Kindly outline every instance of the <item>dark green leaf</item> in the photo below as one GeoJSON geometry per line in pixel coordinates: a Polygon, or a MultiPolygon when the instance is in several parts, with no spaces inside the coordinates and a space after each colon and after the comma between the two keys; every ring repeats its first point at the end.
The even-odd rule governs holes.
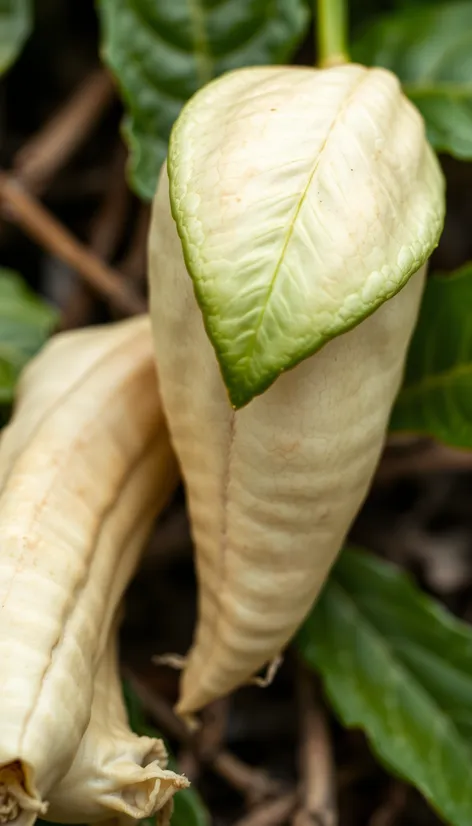
{"type": "Polygon", "coordinates": [[[381,19],[373,24],[353,47],[353,58],[361,63],[384,66],[397,74],[403,83],[405,91],[422,113],[425,119],[429,138],[436,150],[447,152],[459,158],[472,159],[472,2],[451,2],[438,5],[434,4],[419,8],[410,8],[381,19]]]}
{"type": "Polygon", "coordinates": [[[18,275],[8,270],[0,269],[0,404],[6,404],[12,401],[14,389],[19,373],[25,364],[41,347],[54,328],[57,320],[57,313],[34,294],[24,283],[18,275]]]}
{"type": "Polygon", "coordinates": [[[208,813],[198,793],[194,789],[190,788],[177,793],[174,797],[174,809],[172,817],[171,826],[209,826],[210,818],[208,813]]]}
{"type": "Polygon", "coordinates": [[[33,16],[31,0],[0,0],[0,75],[4,73],[14,61],[22,48],[25,41],[32,29],[33,16]]]}
{"type": "MultiPolygon", "coordinates": [[[[194,789],[190,788],[179,792],[174,797],[174,808],[171,826],[209,826],[210,820],[207,810],[199,794],[194,789]]],[[[129,684],[126,680],[123,685],[123,689],[131,728],[138,734],[153,737],[163,737],[160,733],[147,723],[141,702],[129,684]]],[[[169,768],[175,771],[179,770],[175,759],[169,756],[169,768]]],[[[149,826],[155,826],[156,818],[149,818],[141,822],[149,826]]],[[[166,743],[169,754],[170,754],[169,745],[166,743]]]]}
{"type": "Polygon", "coordinates": [[[170,130],[182,106],[193,93],[212,78],[228,70],[247,65],[284,62],[288,59],[303,35],[308,21],[308,11],[303,0],[173,0],[163,3],[152,0],[97,0],[102,28],[102,56],[118,80],[128,113],[124,129],[131,153],[130,168],[131,183],[141,197],[149,200],[153,196],[160,167],[165,157],[170,130]]]}
{"type": "Polygon", "coordinates": [[[432,276],[428,280],[418,322],[409,351],[404,382],[394,408],[390,425],[392,430],[419,433],[432,436],[441,441],[455,447],[472,448],[472,264],[468,264],[451,276],[432,276]]]}
{"type": "Polygon", "coordinates": [[[319,601],[298,636],[298,648],[308,665],[320,672],[328,695],[336,711],[347,726],[363,729],[380,760],[398,775],[416,786],[451,826],[469,826],[472,822],[472,744],[470,739],[472,719],[472,628],[456,619],[415,587],[405,575],[392,566],[364,553],[351,551],[343,554],[319,601]]]}

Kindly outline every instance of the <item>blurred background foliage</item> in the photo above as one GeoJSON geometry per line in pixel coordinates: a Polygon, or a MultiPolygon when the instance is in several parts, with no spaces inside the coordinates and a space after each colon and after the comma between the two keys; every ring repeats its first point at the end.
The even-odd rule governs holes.
{"type": "MultiPolygon", "coordinates": [[[[137,732],[158,724],[197,791],[178,796],[173,826],[202,826],[209,822],[255,826],[292,822],[297,826],[314,823],[303,788],[317,783],[318,762],[308,759],[309,747],[321,743],[333,777],[329,786],[335,797],[316,822],[346,826],[435,826],[441,819],[455,826],[472,824],[471,684],[472,656],[472,317],[472,0],[350,0],[350,37],[352,58],[396,71],[407,93],[425,117],[428,134],[440,157],[447,181],[448,214],[442,240],[433,257],[430,277],[402,388],[392,418],[390,436],[371,494],[353,527],[350,540],[375,552],[346,551],[269,693],[247,688],[206,713],[197,739],[187,737],[171,712],[177,689],[177,675],[151,663],[152,653],[188,649],[195,618],[195,585],[184,496],[181,490],[157,528],[127,600],[127,617],[122,634],[122,659],[130,717],[137,732]],[[308,692],[299,656],[321,680],[315,692],[312,673],[308,692]]],[[[316,12],[308,0],[105,0],[0,0],[0,307],[0,406],[2,423],[7,419],[20,370],[54,330],[111,321],[146,305],[146,241],[151,197],[171,126],[185,99],[212,76],[235,66],[266,62],[315,63],[316,12]]]]}

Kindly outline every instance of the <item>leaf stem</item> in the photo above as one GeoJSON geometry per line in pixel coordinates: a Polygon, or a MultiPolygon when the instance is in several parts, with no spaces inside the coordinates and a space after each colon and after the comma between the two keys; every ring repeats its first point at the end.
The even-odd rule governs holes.
{"type": "Polygon", "coordinates": [[[347,0],[317,0],[317,30],[318,64],[322,69],[348,62],[349,58],[347,45],[348,15],[347,0]]]}

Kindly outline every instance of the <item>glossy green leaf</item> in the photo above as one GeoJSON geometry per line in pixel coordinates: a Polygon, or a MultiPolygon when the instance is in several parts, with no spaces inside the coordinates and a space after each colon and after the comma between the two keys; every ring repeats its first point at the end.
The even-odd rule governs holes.
{"type": "Polygon", "coordinates": [[[183,104],[200,87],[219,74],[241,66],[256,64],[280,63],[288,60],[306,31],[309,15],[303,0],[170,0],[164,3],[157,0],[97,0],[102,27],[102,52],[104,59],[118,80],[128,113],[124,128],[131,154],[130,176],[132,185],[142,198],[151,199],[155,190],[158,173],[166,154],[170,130],[183,104]]]}
{"type": "MultiPolygon", "coordinates": [[[[177,793],[173,798],[174,804],[171,826],[209,826],[210,818],[207,810],[198,792],[191,787],[177,793]]],[[[125,680],[123,687],[130,725],[137,734],[153,737],[161,737],[163,736],[147,723],[142,706],[139,699],[129,683],[125,680]]],[[[171,755],[169,761],[169,769],[179,772],[178,765],[171,755]]],[[[151,826],[156,826],[156,818],[146,818],[142,823],[151,826]]],[[[171,754],[167,743],[166,744],[169,754],[171,754]]]]}
{"type": "Polygon", "coordinates": [[[422,594],[408,578],[396,568],[364,553],[350,551],[342,555],[319,601],[298,636],[297,646],[308,665],[320,673],[328,696],[345,725],[363,729],[379,759],[398,775],[416,786],[451,826],[471,826],[472,815],[472,628],[456,619],[431,599],[422,594]]]}
{"type": "Polygon", "coordinates": [[[10,403],[13,397],[14,389],[19,373],[25,364],[42,346],[52,331],[57,321],[57,313],[33,293],[16,273],[0,268],[0,404],[10,403]]]}
{"type": "Polygon", "coordinates": [[[33,13],[31,0],[0,0],[0,75],[4,73],[16,59],[32,29],[33,21],[33,13]]]}
{"type": "Polygon", "coordinates": [[[350,64],[322,71],[305,67],[245,69],[228,74],[199,91],[185,107],[172,132],[168,158],[171,206],[208,335],[217,355],[232,404],[238,409],[269,387],[279,375],[311,355],[330,340],[355,326],[401,288],[437,246],[444,214],[443,178],[436,158],[425,138],[423,121],[402,93],[399,83],[391,73],[350,64]]]}
{"type": "Polygon", "coordinates": [[[432,275],[428,280],[418,322],[409,351],[404,381],[393,411],[390,427],[394,431],[403,431],[428,435],[452,446],[472,449],[472,264],[468,264],[451,276],[432,275]]]}
{"type": "Polygon", "coordinates": [[[402,81],[405,91],[424,116],[430,141],[437,151],[444,151],[463,159],[472,159],[472,1],[435,4],[420,8],[410,8],[381,19],[370,27],[352,49],[353,59],[365,64],[383,66],[395,72],[402,81]]]}

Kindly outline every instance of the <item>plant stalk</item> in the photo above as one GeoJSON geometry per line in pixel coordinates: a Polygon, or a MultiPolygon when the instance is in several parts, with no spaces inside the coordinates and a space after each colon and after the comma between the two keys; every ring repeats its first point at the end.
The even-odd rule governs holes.
{"type": "Polygon", "coordinates": [[[318,64],[320,68],[327,68],[349,62],[349,57],[347,45],[348,41],[348,15],[347,0],[317,0],[317,32],[318,64]]]}

